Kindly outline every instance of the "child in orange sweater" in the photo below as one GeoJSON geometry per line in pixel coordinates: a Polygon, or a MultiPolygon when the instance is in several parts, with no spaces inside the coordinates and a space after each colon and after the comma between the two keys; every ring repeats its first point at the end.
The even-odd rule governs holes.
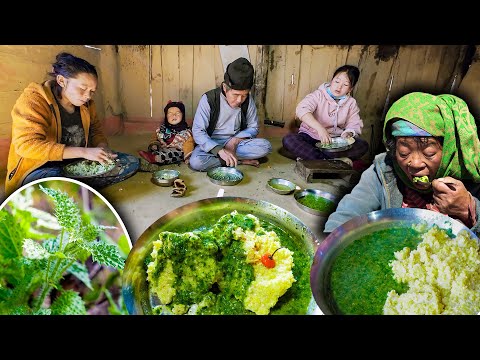
{"type": "Polygon", "coordinates": [[[185,116],[185,106],[181,101],[175,102],[169,101],[164,109],[165,117],[164,122],[157,128],[154,136],[148,147],[148,151],[139,151],[140,158],[140,169],[146,171],[153,171],[157,170],[158,165],[163,165],[175,163],[179,163],[184,160],[188,165],[188,160],[194,148],[194,142],[191,130],[186,121],[185,116]]]}

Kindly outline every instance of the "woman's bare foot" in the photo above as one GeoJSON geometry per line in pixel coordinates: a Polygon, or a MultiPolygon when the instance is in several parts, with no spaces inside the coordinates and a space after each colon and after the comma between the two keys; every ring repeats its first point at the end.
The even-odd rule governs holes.
{"type": "Polygon", "coordinates": [[[260,164],[258,160],[254,159],[242,159],[244,160],[239,160],[238,163],[240,165],[249,165],[257,167],[259,167],[260,164]]]}

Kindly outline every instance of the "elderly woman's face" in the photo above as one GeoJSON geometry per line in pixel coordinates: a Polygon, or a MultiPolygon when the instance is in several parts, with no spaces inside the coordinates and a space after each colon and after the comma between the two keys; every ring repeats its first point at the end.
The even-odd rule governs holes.
{"type": "MultiPolygon", "coordinates": [[[[431,183],[440,165],[442,157],[442,146],[438,140],[433,137],[396,137],[396,152],[395,154],[397,162],[401,168],[412,182],[413,177],[429,176],[428,177],[431,183]]],[[[419,182],[414,182],[414,186],[420,189],[425,189],[430,185],[419,182]]]]}

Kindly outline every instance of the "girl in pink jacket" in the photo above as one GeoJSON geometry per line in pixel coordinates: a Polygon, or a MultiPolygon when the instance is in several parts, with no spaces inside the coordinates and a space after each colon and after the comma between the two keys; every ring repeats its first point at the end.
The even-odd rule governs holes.
{"type": "Polygon", "coordinates": [[[359,70],[356,66],[344,65],[336,70],[330,83],[324,83],[316,90],[305,97],[296,107],[296,116],[302,121],[298,133],[287,134],[282,140],[284,148],[293,154],[294,158],[300,158],[304,160],[325,159],[347,157],[353,160],[361,158],[368,150],[368,143],[359,137],[363,127],[363,122],[359,115],[360,110],[355,99],[350,94],[359,77],[359,70]],[[331,139],[338,136],[345,137],[354,137],[355,141],[351,149],[345,151],[333,153],[324,152],[317,147],[317,143],[327,144],[331,143],[331,139]]]}

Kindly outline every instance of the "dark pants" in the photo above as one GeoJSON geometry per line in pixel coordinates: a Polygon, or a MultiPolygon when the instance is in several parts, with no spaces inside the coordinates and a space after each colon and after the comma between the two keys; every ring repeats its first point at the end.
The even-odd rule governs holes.
{"type": "Polygon", "coordinates": [[[353,160],[357,160],[367,153],[369,145],[366,141],[355,135],[355,141],[350,149],[344,151],[334,152],[325,152],[317,148],[315,144],[319,141],[304,133],[291,133],[282,138],[282,142],[284,148],[293,154],[297,158],[307,160],[330,159],[342,157],[347,157],[353,160]]]}

